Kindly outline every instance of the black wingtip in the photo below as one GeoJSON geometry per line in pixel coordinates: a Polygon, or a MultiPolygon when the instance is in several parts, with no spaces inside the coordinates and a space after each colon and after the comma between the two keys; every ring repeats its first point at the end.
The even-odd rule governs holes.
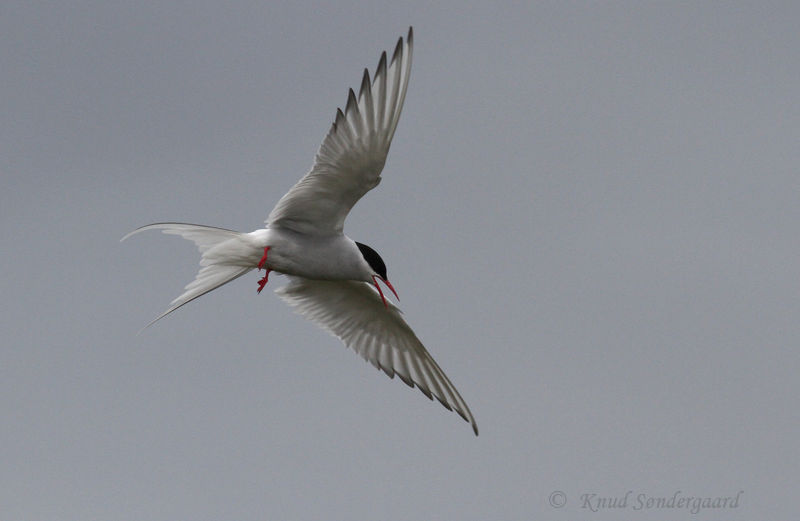
{"type": "Polygon", "coordinates": [[[379,60],[378,67],[377,65],[374,78],[375,82],[381,74],[385,74],[386,70],[386,62],[387,58],[386,51],[383,51],[379,60]]]}
{"type": "Polygon", "coordinates": [[[459,416],[467,422],[470,423],[476,436],[478,436],[478,430],[477,423],[475,423],[474,419],[471,419],[466,412],[459,409],[455,409],[455,410],[459,415],[459,416]]]}
{"type": "Polygon", "coordinates": [[[344,114],[340,108],[337,108],[335,119],[332,125],[333,129],[337,129],[339,125],[345,119],[345,115],[344,114]]]}
{"type": "Polygon", "coordinates": [[[370,90],[371,82],[368,69],[365,67],[363,75],[359,93],[359,99],[362,99],[366,92],[370,90]]]}
{"type": "Polygon", "coordinates": [[[390,64],[391,65],[392,64],[401,56],[403,47],[403,39],[401,36],[398,40],[391,59],[390,64]]]}
{"type": "Polygon", "coordinates": [[[354,91],[350,87],[348,94],[348,99],[345,110],[345,114],[349,114],[351,110],[357,107],[357,100],[354,91]]]}

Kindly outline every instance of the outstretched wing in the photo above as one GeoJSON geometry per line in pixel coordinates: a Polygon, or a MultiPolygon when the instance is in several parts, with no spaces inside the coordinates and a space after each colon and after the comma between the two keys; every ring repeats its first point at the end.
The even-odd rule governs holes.
{"type": "Polygon", "coordinates": [[[372,81],[366,68],[358,96],[350,89],[345,111],[337,110],[336,118],[316,155],[313,167],[277,204],[266,221],[268,226],[288,228],[305,234],[326,235],[342,232],[344,220],[355,203],[367,192],[377,186],[401,112],[409,80],[413,45],[413,31],[409,28],[407,39],[400,38],[387,65],[386,51],[382,54],[372,81]]]}
{"type": "Polygon", "coordinates": [[[277,294],[296,311],[343,341],[345,345],[392,378],[396,375],[410,387],[416,386],[429,398],[435,398],[448,409],[454,410],[471,424],[476,435],[478,431],[475,420],[466,403],[453,385],[402,317],[399,309],[391,303],[386,307],[375,289],[369,283],[354,281],[324,281],[290,277],[289,284],[276,290],[277,294]]]}

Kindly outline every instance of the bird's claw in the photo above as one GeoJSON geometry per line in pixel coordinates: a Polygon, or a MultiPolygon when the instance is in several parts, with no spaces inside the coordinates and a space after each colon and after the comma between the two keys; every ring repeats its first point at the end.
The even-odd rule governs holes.
{"type": "Polygon", "coordinates": [[[269,273],[273,270],[268,269],[264,277],[257,282],[259,286],[257,290],[257,293],[261,294],[260,293],[264,288],[268,281],[268,277],[269,273]]]}

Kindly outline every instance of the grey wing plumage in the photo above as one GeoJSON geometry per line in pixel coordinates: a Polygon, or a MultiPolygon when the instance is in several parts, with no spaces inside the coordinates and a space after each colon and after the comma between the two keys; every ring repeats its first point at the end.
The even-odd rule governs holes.
{"type": "Polygon", "coordinates": [[[266,221],[268,226],[288,228],[306,234],[333,234],[342,232],[344,220],[355,203],[367,192],[377,186],[402,109],[409,81],[413,44],[413,31],[409,28],[407,39],[400,38],[389,62],[385,51],[381,56],[373,80],[365,69],[358,96],[350,89],[344,112],[338,108],[335,120],[317,152],[312,168],[277,204],[266,221]]]}
{"type": "Polygon", "coordinates": [[[471,424],[476,435],[478,431],[475,420],[468,406],[451,382],[402,317],[399,308],[388,302],[388,310],[374,287],[367,283],[356,281],[328,281],[312,280],[296,277],[289,277],[289,284],[276,290],[277,294],[299,313],[340,339],[363,358],[392,378],[396,375],[408,385],[417,387],[429,398],[435,398],[448,409],[454,410],[471,424]]]}

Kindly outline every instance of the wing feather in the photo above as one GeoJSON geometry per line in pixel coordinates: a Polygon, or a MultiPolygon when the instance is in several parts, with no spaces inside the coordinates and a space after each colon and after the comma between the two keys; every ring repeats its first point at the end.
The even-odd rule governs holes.
{"type": "Polygon", "coordinates": [[[384,128],[385,114],[385,110],[382,109],[386,106],[386,54],[385,50],[382,54],[375,72],[374,84],[377,85],[378,98],[377,99],[376,124],[375,128],[379,129],[384,128]]]}
{"type": "Polygon", "coordinates": [[[276,290],[277,294],[297,312],[340,339],[347,346],[390,377],[397,375],[409,386],[417,386],[429,399],[436,398],[445,408],[453,410],[470,423],[477,435],[476,422],[465,401],[402,317],[399,309],[389,302],[387,310],[375,289],[369,283],[354,281],[328,281],[312,280],[296,277],[289,277],[290,281],[287,285],[276,290]]]}
{"type": "Polygon", "coordinates": [[[280,227],[311,235],[331,235],[341,233],[345,219],[353,206],[364,194],[379,184],[381,174],[402,109],[409,81],[413,43],[413,32],[410,27],[407,37],[399,39],[388,67],[385,52],[381,56],[374,77],[370,80],[369,72],[365,69],[358,96],[350,88],[344,111],[338,109],[333,123],[317,153],[311,170],[292,188],[281,199],[270,214],[266,222],[269,227],[280,227]]]}
{"type": "Polygon", "coordinates": [[[371,131],[376,128],[375,111],[374,103],[370,86],[369,70],[365,68],[359,95],[360,101],[359,105],[363,107],[363,113],[366,125],[370,132],[371,131]]]}

